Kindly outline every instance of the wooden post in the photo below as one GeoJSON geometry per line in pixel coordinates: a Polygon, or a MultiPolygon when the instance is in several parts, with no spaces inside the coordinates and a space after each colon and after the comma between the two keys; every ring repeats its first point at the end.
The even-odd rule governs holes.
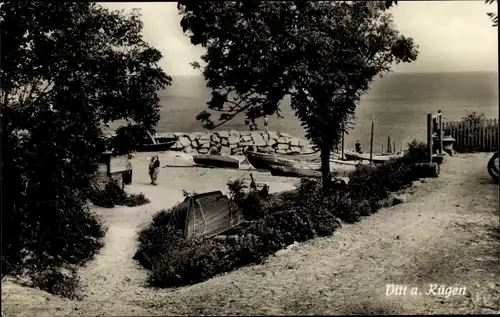
{"type": "Polygon", "coordinates": [[[438,110],[439,119],[438,120],[438,126],[439,132],[438,136],[439,140],[439,153],[442,154],[443,154],[443,126],[441,110],[438,110]]]}
{"type": "Polygon", "coordinates": [[[391,143],[393,142],[391,142],[391,138],[392,137],[388,136],[387,143],[387,153],[392,153],[391,143]]]}
{"type": "Polygon", "coordinates": [[[429,155],[429,163],[432,163],[432,159],[433,153],[432,154],[433,146],[432,147],[433,140],[433,134],[432,136],[433,124],[432,113],[429,113],[427,116],[427,144],[429,155]]]}
{"type": "Polygon", "coordinates": [[[373,113],[372,119],[371,130],[370,147],[370,164],[374,163],[373,162],[373,146],[374,128],[374,115],[373,113]]]}
{"type": "Polygon", "coordinates": [[[396,150],[396,142],[397,141],[393,140],[393,152],[390,153],[393,153],[394,152],[395,154],[396,150]]]}
{"type": "Polygon", "coordinates": [[[384,146],[382,143],[381,148],[381,154],[384,154],[384,146]]]}
{"type": "Polygon", "coordinates": [[[401,149],[400,153],[403,154],[403,142],[401,139],[401,149]]]}

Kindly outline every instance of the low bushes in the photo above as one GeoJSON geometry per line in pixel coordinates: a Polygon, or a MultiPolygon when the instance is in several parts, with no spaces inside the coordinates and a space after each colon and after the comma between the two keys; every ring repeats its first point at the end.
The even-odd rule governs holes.
{"type": "Polygon", "coordinates": [[[137,194],[129,194],[124,191],[116,182],[108,182],[103,190],[97,189],[93,189],[89,191],[88,196],[89,200],[96,206],[108,208],[112,208],[116,205],[132,207],[138,206],[150,203],[149,199],[146,198],[143,193],[137,194]]]}
{"type": "Polygon", "coordinates": [[[62,268],[51,267],[37,274],[33,278],[33,283],[39,288],[50,293],[66,298],[73,299],[81,299],[80,288],[80,280],[75,270],[66,270],[62,268]]]}
{"type": "Polygon", "coordinates": [[[152,286],[167,287],[198,283],[212,277],[252,263],[259,263],[277,251],[295,242],[302,242],[316,237],[332,235],[342,222],[354,222],[377,211],[383,199],[387,198],[391,191],[399,190],[418,178],[414,164],[425,158],[425,146],[417,142],[412,142],[409,146],[409,152],[403,157],[375,167],[360,166],[350,177],[349,185],[340,180],[334,182],[329,193],[325,194],[317,180],[302,179],[296,190],[272,195],[265,197],[254,191],[245,194],[245,185],[239,180],[228,184],[231,193],[230,198],[241,211],[246,221],[245,225],[235,230],[239,234],[231,239],[221,240],[211,239],[197,240],[184,238],[183,233],[172,226],[173,214],[184,205],[180,204],[167,211],[161,211],[154,216],[152,224],[139,234],[139,248],[134,258],[151,271],[148,281],[152,286]]]}

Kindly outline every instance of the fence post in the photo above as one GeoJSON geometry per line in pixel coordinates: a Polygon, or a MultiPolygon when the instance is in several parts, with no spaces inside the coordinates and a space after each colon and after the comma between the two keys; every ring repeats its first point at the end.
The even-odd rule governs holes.
{"type": "Polygon", "coordinates": [[[486,130],[487,144],[488,151],[492,151],[492,136],[491,138],[492,130],[491,128],[492,124],[492,120],[490,119],[488,119],[487,126],[486,130]]]}
{"type": "Polygon", "coordinates": [[[432,163],[433,149],[433,139],[432,130],[433,126],[432,117],[432,113],[429,113],[427,116],[427,144],[429,155],[429,162],[432,163]]]}
{"type": "Polygon", "coordinates": [[[442,142],[443,134],[443,130],[442,117],[441,110],[438,110],[438,117],[439,115],[438,122],[438,127],[439,131],[438,131],[439,149],[439,154],[442,154],[443,152],[443,140],[442,142]]]}

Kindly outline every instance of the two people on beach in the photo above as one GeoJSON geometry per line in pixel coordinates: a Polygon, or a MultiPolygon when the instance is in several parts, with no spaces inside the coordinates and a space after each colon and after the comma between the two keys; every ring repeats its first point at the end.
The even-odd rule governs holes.
{"type": "Polygon", "coordinates": [[[157,181],[159,173],[160,166],[160,162],[158,157],[157,155],[152,157],[149,166],[149,173],[151,180],[151,184],[156,185],[157,185],[157,181]]]}
{"type": "MultiPolygon", "coordinates": [[[[245,118],[245,125],[248,126],[251,131],[257,131],[257,125],[255,121],[255,119],[251,119],[251,120],[247,118],[246,120],[245,118]]],[[[267,132],[268,122],[268,117],[269,116],[265,115],[263,121],[264,119],[264,127],[267,132]]]]}

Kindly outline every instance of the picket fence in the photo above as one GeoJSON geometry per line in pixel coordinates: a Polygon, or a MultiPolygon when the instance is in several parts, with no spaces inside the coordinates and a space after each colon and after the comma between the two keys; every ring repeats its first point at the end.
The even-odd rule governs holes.
{"type": "Polygon", "coordinates": [[[455,139],[454,148],[458,153],[473,152],[493,152],[498,150],[498,143],[499,125],[497,117],[494,119],[485,119],[478,121],[465,121],[443,122],[443,128],[444,136],[451,136],[455,139]]]}

